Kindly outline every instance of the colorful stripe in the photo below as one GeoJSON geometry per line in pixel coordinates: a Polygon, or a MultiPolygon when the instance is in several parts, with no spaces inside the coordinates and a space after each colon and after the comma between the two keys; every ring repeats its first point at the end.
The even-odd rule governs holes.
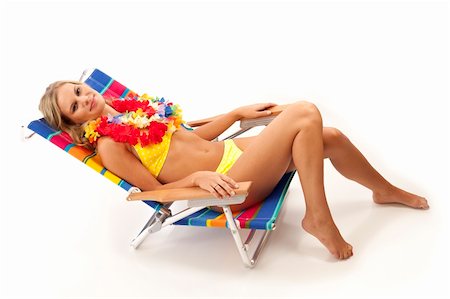
{"type": "Polygon", "coordinates": [[[282,188],[280,198],[282,199],[278,201],[272,216],[270,220],[266,222],[266,229],[269,230],[273,229],[276,218],[277,218],[280,211],[285,198],[290,184],[296,172],[297,171],[290,172],[289,175],[286,175],[283,177],[281,183],[276,187],[282,188]]]}
{"type": "Polygon", "coordinates": [[[181,123],[181,126],[185,128],[186,130],[193,131],[194,129],[186,123],[181,123]]]}
{"type": "Polygon", "coordinates": [[[243,214],[238,220],[242,228],[250,228],[252,221],[256,221],[255,220],[261,210],[262,206],[267,203],[263,202],[260,202],[262,203],[253,206],[247,209],[243,214]]]}
{"type": "Polygon", "coordinates": [[[122,94],[121,93],[120,98],[125,98],[129,92],[130,91],[127,87],[122,94]]]}
{"type": "Polygon", "coordinates": [[[85,81],[85,83],[95,90],[101,94],[105,87],[110,82],[112,78],[104,73],[97,69],[95,69],[92,73],[85,81]]]}
{"type": "Polygon", "coordinates": [[[107,91],[114,81],[112,80],[114,79],[111,79],[106,86],[105,85],[100,93],[100,94],[104,95],[106,91],[107,91]]]}

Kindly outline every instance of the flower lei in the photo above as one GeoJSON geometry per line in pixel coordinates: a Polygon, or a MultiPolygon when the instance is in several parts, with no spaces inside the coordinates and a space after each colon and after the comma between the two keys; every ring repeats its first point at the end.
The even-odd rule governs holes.
{"type": "Polygon", "coordinates": [[[115,116],[109,115],[100,117],[87,123],[84,129],[85,133],[84,135],[91,144],[95,143],[100,136],[110,136],[117,142],[129,143],[134,146],[138,143],[143,147],[149,144],[156,144],[160,143],[167,132],[172,133],[179,127],[182,121],[182,111],[179,106],[158,97],[154,98],[146,94],[130,98],[113,100],[111,106],[121,114],[115,116]]]}

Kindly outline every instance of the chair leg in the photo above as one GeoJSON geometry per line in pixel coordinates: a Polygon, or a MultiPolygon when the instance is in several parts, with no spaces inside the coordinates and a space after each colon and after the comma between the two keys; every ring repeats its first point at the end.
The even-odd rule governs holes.
{"type": "Polygon", "coordinates": [[[130,245],[135,249],[137,249],[147,236],[151,233],[161,230],[163,224],[166,218],[170,217],[171,216],[171,212],[168,208],[164,207],[163,207],[157,211],[154,212],[154,213],[137,236],[132,241],[130,245]]]}
{"type": "Polygon", "coordinates": [[[263,234],[257,238],[259,240],[253,240],[256,245],[255,250],[252,255],[249,254],[250,244],[256,233],[256,229],[251,229],[244,244],[239,234],[239,230],[235,222],[230,209],[229,206],[223,206],[224,213],[227,219],[228,226],[232,234],[240,255],[246,267],[252,268],[255,266],[259,256],[272,231],[273,230],[264,230],[263,234]]]}
{"type": "Polygon", "coordinates": [[[160,230],[164,227],[171,225],[176,222],[198,211],[203,209],[203,207],[190,208],[172,215],[172,212],[169,208],[171,204],[167,204],[154,213],[145,225],[140,232],[132,241],[130,245],[136,250],[144,240],[150,233],[154,233],[160,230]]]}
{"type": "Polygon", "coordinates": [[[145,225],[140,232],[132,241],[130,245],[135,249],[137,249],[147,236],[150,233],[148,228],[151,227],[150,228],[154,225],[156,220],[155,213],[145,225]]]}
{"type": "MultiPolygon", "coordinates": [[[[256,248],[251,259],[255,265],[257,261],[260,254],[272,231],[273,230],[264,230],[264,231],[263,235],[259,237],[259,240],[255,240],[256,244],[256,248]]],[[[250,241],[246,240],[245,244],[248,248],[250,241]]],[[[252,230],[252,231],[249,235],[250,240],[251,240],[250,235],[256,230],[252,230]]]]}
{"type": "Polygon", "coordinates": [[[239,234],[239,232],[233,217],[231,210],[228,206],[224,206],[221,208],[223,208],[225,215],[227,219],[228,226],[231,232],[237,247],[242,260],[247,267],[251,268],[255,265],[255,261],[249,257],[248,252],[248,246],[247,246],[243,243],[241,238],[239,234]]]}

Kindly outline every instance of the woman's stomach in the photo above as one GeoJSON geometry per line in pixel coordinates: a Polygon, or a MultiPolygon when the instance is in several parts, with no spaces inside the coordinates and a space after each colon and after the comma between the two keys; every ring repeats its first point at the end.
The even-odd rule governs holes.
{"type": "Polygon", "coordinates": [[[163,184],[168,183],[182,179],[196,171],[215,171],[221,160],[224,148],[223,141],[219,142],[214,142],[202,139],[194,133],[184,129],[180,129],[173,133],[168,153],[164,164],[157,179],[163,184]]]}

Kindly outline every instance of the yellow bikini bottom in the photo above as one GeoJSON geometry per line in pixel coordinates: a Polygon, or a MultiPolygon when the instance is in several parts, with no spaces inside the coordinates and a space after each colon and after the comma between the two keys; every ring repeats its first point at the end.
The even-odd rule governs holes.
{"type": "Polygon", "coordinates": [[[224,141],[224,151],[223,156],[215,172],[221,173],[222,174],[226,174],[243,152],[242,151],[234,142],[232,139],[228,139],[224,141]]]}

